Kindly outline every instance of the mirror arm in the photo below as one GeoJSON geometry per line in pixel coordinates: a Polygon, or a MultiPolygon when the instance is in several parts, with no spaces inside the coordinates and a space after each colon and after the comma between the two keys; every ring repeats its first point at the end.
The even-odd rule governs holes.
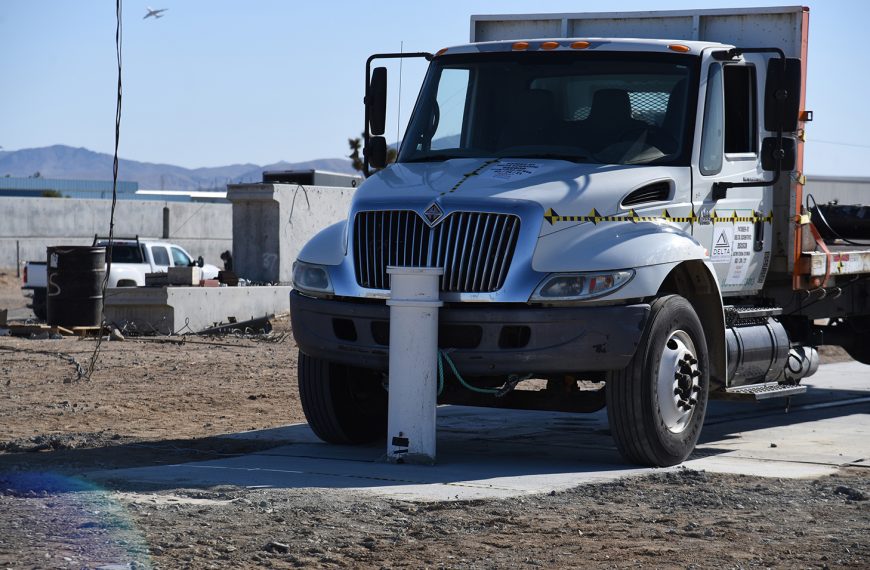
{"type": "Polygon", "coordinates": [[[371,174],[368,159],[366,155],[365,150],[369,142],[369,108],[368,104],[371,72],[371,63],[376,59],[388,59],[424,57],[427,61],[431,61],[434,57],[433,53],[425,52],[408,52],[404,53],[383,53],[371,55],[366,61],[365,71],[366,75],[365,80],[364,113],[364,126],[363,135],[364,139],[363,158],[363,175],[368,178],[371,174]]]}
{"type": "MultiPolygon", "coordinates": [[[[781,116],[777,131],[777,140],[776,159],[777,167],[771,180],[764,180],[756,182],[717,182],[712,185],[712,197],[714,201],[725,198],[729,188],[759,187],[773,186],[779,181],[782,170],[782,160],[784,156],[783,143],[783,126],[785,118],[785,107],[780,103],[780,110],[781,116]]],[[[720,61],[725,61],[734,59],[745,53],[777,53],[783,70],[785,70],[786,62],[786,57],[783,50],[775,47],[761,48],[735,48],[727,50],[719,50],[712,53],[713,58],[720,61]]],[[[788,95],[777,93],[777,97],[781,102],[788,95]]]]}

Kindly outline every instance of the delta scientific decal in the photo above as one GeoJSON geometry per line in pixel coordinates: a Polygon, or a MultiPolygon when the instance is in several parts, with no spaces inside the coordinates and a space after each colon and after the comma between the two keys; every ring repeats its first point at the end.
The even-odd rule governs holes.
{"type": "Polygon", "coordinates": [[[730,263],[732,254],[732,244],[734,237],[733,227],[729,225],[719,225],[715,227],[711,255],[711,261],[714,263],[730,263]]]}

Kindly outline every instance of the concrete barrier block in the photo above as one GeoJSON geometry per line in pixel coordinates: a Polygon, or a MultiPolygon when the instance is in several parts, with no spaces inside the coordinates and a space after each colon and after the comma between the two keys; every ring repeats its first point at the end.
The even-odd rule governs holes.
{"type": "Polygon", "coordinates": [[[234,319],[238,322],[289,312],[289,300],[290,286],[259,286],[255,287],[207,287],[115,288],[107,290],[105,306],[106,320],[120,329],[135,330],[142,333],[176,334],[195,333],[211,327],[219,323],[226,323],[234,319]]]}

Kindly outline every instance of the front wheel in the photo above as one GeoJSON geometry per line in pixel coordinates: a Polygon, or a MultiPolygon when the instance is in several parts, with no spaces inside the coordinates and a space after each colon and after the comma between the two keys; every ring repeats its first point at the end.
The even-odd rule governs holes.
{"type": "Polygon", "coordinates": [[[385,436],[387,429],[388,405],[388,395],[382,384],[378,373],[365,369],[339,364],[308,356],[300,351],[298,365],[299,394],[303,410],[310,427],[320,439],[329,443],[344,444],[357,444],[369,442],[385,436]]]}
{"type": "Polygon", "coordinates": [[[690,303],[683,296],[669,295],[657,299],[652,303],[646,328],[634,356],[625,369],[608,374],[606,385],[606,396],[609,424],[620,453],[626,460],[638,464],[661,467],[675,465],[686,459],[695,447],[701,431],[706,410],[709,384],[709,359],[705,336],[699,318],[690,303]]]}

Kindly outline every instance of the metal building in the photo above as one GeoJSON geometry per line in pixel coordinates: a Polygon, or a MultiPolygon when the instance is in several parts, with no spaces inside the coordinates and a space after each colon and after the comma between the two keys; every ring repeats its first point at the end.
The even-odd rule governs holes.
{"type": "MultiPolygon", "coordinates": [[[[108,199],[112,198],[112,190],[113,184],[111,180],[81,180],[34,177],[23,178],[19,177],[0,177],[0,197],[38,197],[57,193],[66,198],[108,199]]],[[[138,182],[118,181],[117,190],[119,199],[135,199],[138,188],[138,182]]]]}

